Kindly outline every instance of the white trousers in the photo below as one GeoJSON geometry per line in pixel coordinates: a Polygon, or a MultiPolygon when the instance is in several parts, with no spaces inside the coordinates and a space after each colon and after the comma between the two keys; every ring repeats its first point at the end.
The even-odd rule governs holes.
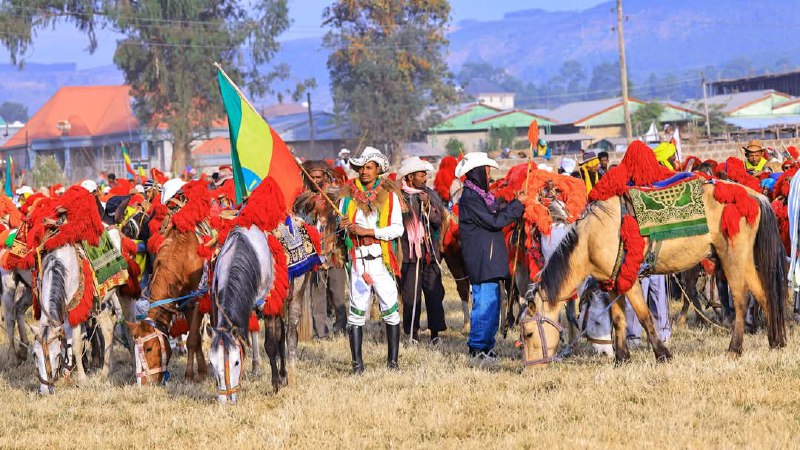
{"type": "Polygon", "coordinates": [[[374,259],[356,258],[350,270],[350,305],[348,319],[348,325],[364,326],[372,298],[373,290],[378,298],[382,318],[388,325],[395,325],[400,323],[397,285],[394,277],[386,268],[380,256],[374,259]],[[369,274],[372,284],[368,284],[364,279],[364,273],[369,274]]]}

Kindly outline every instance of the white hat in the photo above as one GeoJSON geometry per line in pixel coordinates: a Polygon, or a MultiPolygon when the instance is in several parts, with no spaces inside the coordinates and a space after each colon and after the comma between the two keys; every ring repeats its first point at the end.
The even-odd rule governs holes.
{"type": "Polygon", "coordinates": [[[166,204],[169,200],[175,196],[186,183],[186,182],[179,178],[175,178],[169,180],[164,183],[163,187],[162,196],[161,200],[162,204],[166,204]]]}
{"type": "Polygon", "coordinates": [[[90,193],[94,193],[97,191],[98,187],[96,183],[92,180],[88,179],[81,181],[80,186],[85,189],[90,193]]]}
{"type": "Polygon", "coordinates": [[[432,172],[434,169],[431,163],[428,162],[421,159],[417,156],[413,156],[406,159],[402,161],[401,166],[398,171],[398,175],[402,178],[410,174],[423,171],[428,172],[432,172]]]}
{"type": "Polygon", "coordinates": [[[18,195],[30,195],[35,194],[33,190],[30,186],[24,185],[16,189],[15,193],[18,195]]]}
{"type": "Polygon", "coordinates": [[[574,159],[570,158],[563,158],[560,163],[560,167],[565,173],[570,174],[575,171],[576,167],[577,167],[577,163],[574,159]]]}
{"type": "Polygon", "coordinates": [[[339,151],[338,155],[341,159],[342,158],[351,154],[350,150],[343,148],[339,151]]]}
{"type": "Polygon", "coordinates": [[[104,186],[102,190],[103,195],[104,194],[108,194],[110,192],[111,188],[110,186],[104,186]]]}
{"type": "Polygon", "coordinates": [[[455,173],[457,177],[461,177],[474,168],[484,166],[488,166],[499,169],[498,164],[493,160],[489,158],[487,153],[483,152],[472,152],[464,155],[463,159],[458,163],[455,169],[455,173]]]}
{"type": "Polygon", "coordinates": [[[134,188],[136,192],[142,194],[145,192],[144,188],[141,184],[137,184],[134,188]]]}
{"type": "Polygon", "coordinates": [[[376,163],[382,173],[386,172],[389,168],[389,163],[388,158],[375,148],[371,147],[365,147],[359,158],[349,158],[350,165],[354,167],[363,167],[366,163],[371,161],[376,163]]]}

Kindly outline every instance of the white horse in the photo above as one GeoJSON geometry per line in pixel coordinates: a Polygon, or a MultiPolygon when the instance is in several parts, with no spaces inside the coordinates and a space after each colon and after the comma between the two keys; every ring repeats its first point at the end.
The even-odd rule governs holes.
{"type": "Polygon", "coordinates": [[[6,270],[0,266],[0,288],[2,292],[0,296],[0,301],[2,305],[4,326],[8,343],[8,360],[20,363],[27,359],[27,354],[30,344],[26,330],[25,313],[32,303],[31,282],[31,272],[27,270],[6,270]],[[15,327],[19,336],[19,348],[15,337],[15,327]]]}
{"type": "MultiPolygon", "coordinates": [[[[83,362],[85,325],[81,324],[73,328],[67,319],[68,314],[67,306],[76,295],[81,295],[81,290],[94,281],[83,279],[82,262],[77,250],[71,245],[65,245],[44,254],[37,282],[39,289],[41,315],[38,327],[34,327],[36,334],[33,349],[37,367],[37,373],[40,383],[40,394],[54,393],[54,384],[61,374],[68,376],[74,368],[78,382],[87,379],[83,362]]],[[[113,368],[112,356],[114,321],[112,314],[121,317],[131,311],[130,304],[131,300],[119,294],[119,287],[110,290],[100,302],[100,314],[96,317],[98,326],[104,337],[104,344],[102,356],[103,365],[99,375],[106,380],[113,368]]],[[[114,248],[121,249],[121,240],[118,230],[111,229],[107,231],[114,248]]]]}
{"type": "MultiPolygon", "coordinates": [[[[273,267],[273,258],[265,233],[254,225],[249,228],[236,227],[228,236],[217,258],[211,288],[211,295],[213,311],[213,336],[209,352],[210,362],[217,380],[217,397],[220,403],[236,402],[243,371],[244,349],[247,345],[246,337],[251,313],[270,291],[274,280],[273,267]]],[[[276,392],[286,376],[282,341],[286,338],[282,319],[279,315],[274,317],[265,317],[266,345],[272,369],[272,389],[276,392]],[[276,357],[281,352],[282,370],[278,371],[276,357]]],[[[258,371],[258,347],[253,345],[253,370],[258,371]]],[[[257,342],[258,333],[252,333],[251,337],[257,342]]]]}
{"type": "Polygon", "coordinates": [[[612,336],[612,328],[608,305],[610,301],[609,294],[599,289],[597,282],[593,278],[588,278],[580,290],[580,304],[581,310],[578,319],[579,328],[582,333],[591,344],[597,354],[612,358],[614,355],[612,336]]]}

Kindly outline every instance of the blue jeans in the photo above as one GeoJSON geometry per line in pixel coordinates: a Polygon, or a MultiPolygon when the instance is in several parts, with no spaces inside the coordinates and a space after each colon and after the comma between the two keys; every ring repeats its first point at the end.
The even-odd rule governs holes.
{"type": "Polygon", "coordinates": [[[470,322],[470,331],[467,343],[470,348],[480,351],[487,351],[493,349],[495,345],[495,336],[498,330],[499,324],[500,302],[500,281],[491,281],[477,284],[472,284],[473,304],[470,322]]]}

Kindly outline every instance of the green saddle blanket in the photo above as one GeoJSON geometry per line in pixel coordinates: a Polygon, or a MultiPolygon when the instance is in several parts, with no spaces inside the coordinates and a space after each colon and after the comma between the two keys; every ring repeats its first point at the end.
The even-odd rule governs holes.
{"type": "MultiPolygon", "coordinates": [[[[97,247],[91,246],[84,241],[82,246],[88,258],[95,275],[95,282],[97,287],[106,288],[110,288],[122,284],[126,281],[127,269],[127,264],[123,256],[114,246],[107,232],[105,230],[100,238],[100,242],[97,247]]],[[[106,290],[101,288],[101,292],[106,290]]]]}
{"type": "Polygon", "coordinates": [[[709,233],[703,199],[703,182],[699,180],[691,180],[660,189],[629,189],[629,194],[642,236],[646,236],[653,240],[661,240],[700,235],[709,233]]]}

